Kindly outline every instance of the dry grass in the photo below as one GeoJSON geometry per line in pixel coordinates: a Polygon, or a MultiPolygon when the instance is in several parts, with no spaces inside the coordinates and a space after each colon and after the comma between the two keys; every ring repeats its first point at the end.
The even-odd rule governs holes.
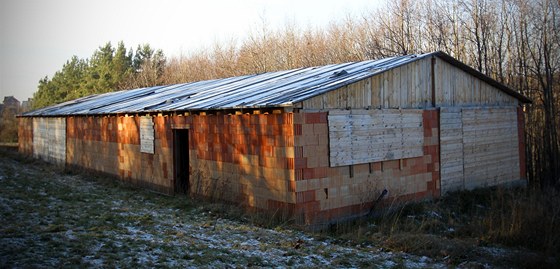
{"type": "Polygon", "coordinates": [[[428,202],[402,205],[387,209],[376,217],[336,225],[330,233],[345,239],[360,242],[369,242],[393,251],[402,251],[444,260],[450,264],[459,265],[473,261],[505,267],[554,268],[560,260],[560,198],[558,193],[523,188],[513,189],[494,188],[452,193],[440,200],[428,202]]]}

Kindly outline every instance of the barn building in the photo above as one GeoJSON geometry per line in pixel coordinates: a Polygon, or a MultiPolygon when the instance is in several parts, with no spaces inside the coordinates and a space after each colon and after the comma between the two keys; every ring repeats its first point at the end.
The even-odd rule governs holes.
{"type": "Polygon", "coordinates": [[[26,113],[19,118],[19,151],[60,165],[89,169],[113,175],[125,181],[167,194],[183,193],[211,197],[276,214],[280,212],[302,224],[321,225],[366,213],[386,189],[385,201],[430,199],[457,190],[521,182],[526,179],[525,164],[523,105],[531,100],[441,52],[306,68],[182,84],[136,89],[90,96],[26,113]]]}

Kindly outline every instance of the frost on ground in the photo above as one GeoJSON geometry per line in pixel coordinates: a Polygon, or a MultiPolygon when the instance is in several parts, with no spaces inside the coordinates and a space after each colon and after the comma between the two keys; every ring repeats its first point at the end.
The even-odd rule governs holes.
{"type": "Polygon", "coordinates": [[[0,162],[0,212],[2,219],[0,230],[0,267],[62,267],[76,265],[91,267],[151,267],[155,266],[174,267],[245,267],[249,266],[264,267],[392,267],[396,266],[417,267],[445,267],[427,258],[404,254],[383,252],[374,247],[355,247],[325,239],[320,240],[301,231],[281,229],[269,229],[256,227],[244,222],[222,218],[186,198],[164,196],[116,184],[92,180],[82,175],[70,175],[45,164],[11,159],[3,156],[0,162]]]}
{"type": "Polygon", "coordinates": [[[219,267],[363,267],[386,268],[400,267],[411,268],[446,268],[445,261],[436,261],[424,256],[386,252],[375,246],[365,246],[323,236],[319,237],[299,230],[282,228],[270,229],[253,226],[249,221],[228,219],[185,197],[169,197],[125,186],[111,180],[78,174],[69,174],[47,164],[21,159],[0,151],[0,268],[33,267],[43,268],[76,266],[91,267],[219,267]]]}

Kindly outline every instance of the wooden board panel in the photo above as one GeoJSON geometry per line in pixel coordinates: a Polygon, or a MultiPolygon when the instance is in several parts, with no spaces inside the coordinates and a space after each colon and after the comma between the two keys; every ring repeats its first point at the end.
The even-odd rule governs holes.
{"type": "Polygon", "coordinates": [[[457,189],[461,189],[464,184],[463,177],[463,137],[462,112],[460,108],[449,107],[451,108],[442,107],[440,111],[440,135],[441,181],[441,190],[443,194],[457,189]]]}
{"type": "Polygon", "coordinates": [[[66,161],[66,118],[33,118],[33,156],[50,162],[64,164],[66,161]]]}
{"type": "Polygon", "coordinates": [[[441,187],[443,193],[455,190],[489,186],[519,179],[519,162],[516,107],[457,108],[447,108],[443,107],[440,115],[441,173],[441,187]]]}
{"type": "Polygon", "coordinates": [[[328,120],[330,153],[330,166],[332,167],[406,158],[423,156],[423,137],[422,110],[414,109],[401,110],[393,109],[371,110],[357,110],[333,111],[329,112],[328,120]]]}

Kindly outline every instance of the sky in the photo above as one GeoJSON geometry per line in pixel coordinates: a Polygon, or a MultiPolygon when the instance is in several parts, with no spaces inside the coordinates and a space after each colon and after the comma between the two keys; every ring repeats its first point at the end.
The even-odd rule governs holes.
{"type": "Polygon", "coordinates": [[[168,58],[180,56],[209,47],[216,43],[223,43],[233,40],[242,41],[247,35],[265,22],[270,29],[277,29],[291,22],[304,29],[308,27],[326,27],[331,22],[342,20],[349,16],[360,16],[378,6],[378,1],[372,0],[201,0],[194,1],[186,0],[130,0],[0,0],[0,98],[12,95],[21,101],[31,97],[37,89],[38,81],[46,76],[51,77],[74,55],[84,59],[90,57],[97,48],[109,42],[115,46],[119,41],[123,41],[126,47],[135,49],[140,44],[148,43],[152,48],[161,49],[168,58]]]}

